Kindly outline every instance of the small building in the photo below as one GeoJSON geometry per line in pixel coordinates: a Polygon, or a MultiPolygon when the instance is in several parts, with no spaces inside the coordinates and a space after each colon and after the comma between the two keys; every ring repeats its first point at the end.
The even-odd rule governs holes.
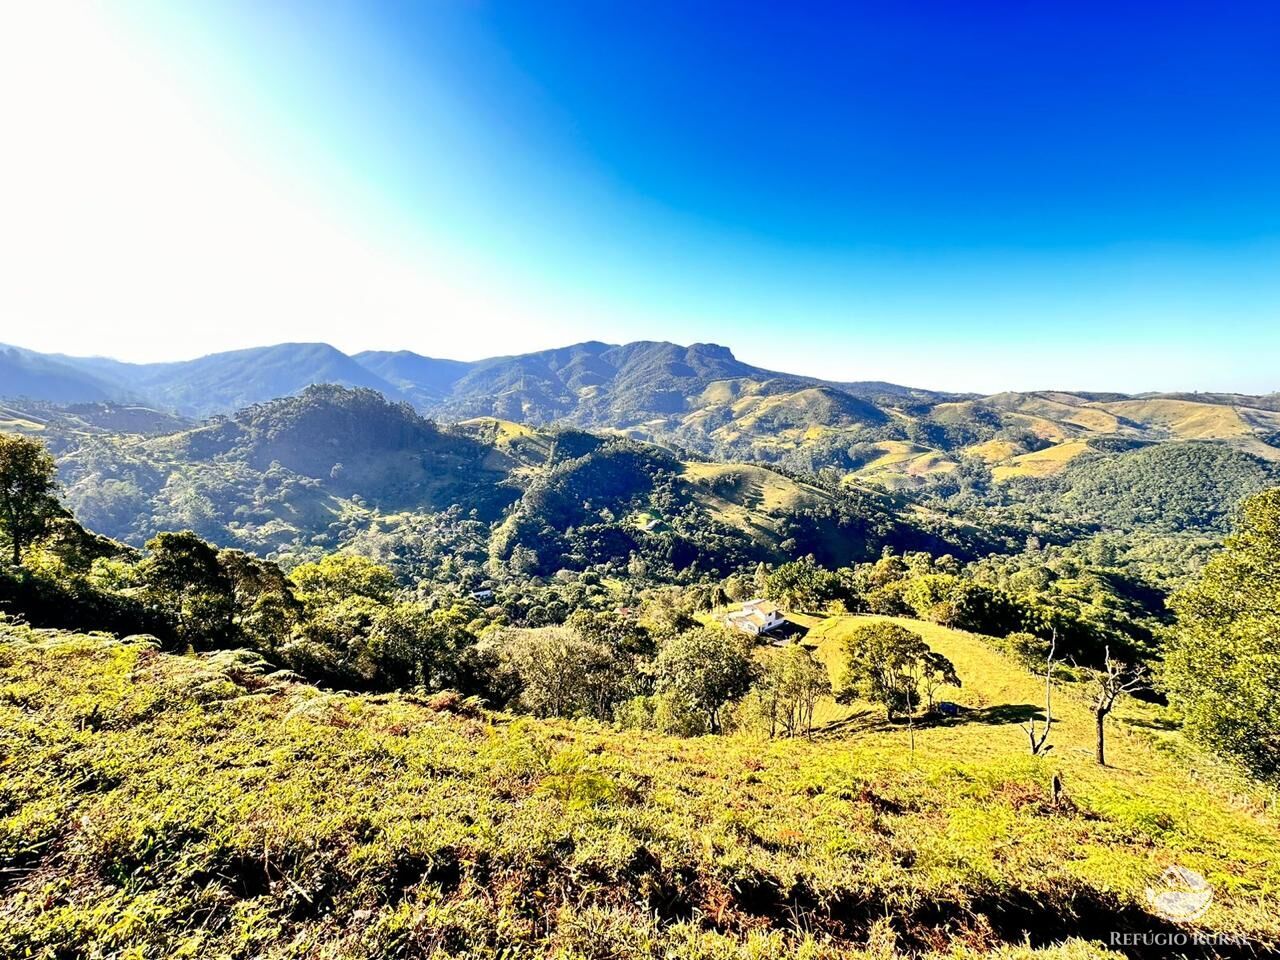
{"type": "Polygon", "coordinates": [[[478,601],[489,600],[494,597],[494,591],[490,588],[475,589],[469,593],[470,599],[478,601]]]}
{"type": "Polygon", "coordinates": [[[759,598],[744,602],[739,610],[732,611],[725,616],[724,623],[728,626],[753,636],[763,635],[785,624],[786,620],[778,606],[769,600],[759,598]]]}

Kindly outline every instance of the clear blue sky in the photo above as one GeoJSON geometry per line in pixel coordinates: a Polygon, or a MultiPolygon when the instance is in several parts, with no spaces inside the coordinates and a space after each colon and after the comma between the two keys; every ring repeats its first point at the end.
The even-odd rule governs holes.
{"type": "MultiPolygon", "coordinates": [[[[18,306],[53,311],[33,336],[0,339],[154,359],[284,339],[326,339],[345,349],[396,348],[465,359],[592,339],[716,340],[761,365],[845,379],[884,379],[947,388],[1280,389],[1280,8],[1272,3],[641,3],[441,1],[420,3],[125,3],[85,30],[86,50],[107,30],[112,45],[95,71],[62,49],[71,90],[103,86],[110,71],[140,69],[100,111],[122,111],[117,160],[129,204],[69,213],[67,225],[99,238],[79,253],[97,265],[105,247],[122,261],[92,292],[115,333],[96,337],[68,318],[85,304],[33,294],[18,306]],[[149,208],[138,230],[113,243],[113,226],[149,208]]],[[[74,164],[50,177],[91,176],[74,164]]]]}

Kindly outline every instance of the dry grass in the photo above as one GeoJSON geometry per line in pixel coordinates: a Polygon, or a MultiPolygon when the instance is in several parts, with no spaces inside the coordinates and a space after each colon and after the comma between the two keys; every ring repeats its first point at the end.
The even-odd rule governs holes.
{"type": "Polygon", "coordinates": [[[1017,477],[1037,477],[1050,476],[1061,472],[1071,460],[1090,450],[1085,440],[1068,440],[1042,450],[1016,456],[1007,463],[994,467],[992,471],[993,478],[998,481],[1002,481],[1017,477]]]}

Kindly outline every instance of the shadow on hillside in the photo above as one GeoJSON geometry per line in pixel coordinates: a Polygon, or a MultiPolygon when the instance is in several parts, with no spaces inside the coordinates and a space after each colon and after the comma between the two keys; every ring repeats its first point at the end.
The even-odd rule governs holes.
{"type": "Polygon", "coordinates": [[[766,634],[765,638],[772,646],[785,646],[791,644],[802,644],[809,632],[809,628],[792,620],[787,620],[784,624],[766,634]]]}
{"type": "Polygon", "coordinates": [[[1031,704],[1000,704],[984,708],[965,711],[954,719],[963,723],[975,723],[993,725],[1000,725],[1014,723],[1024,723],[1034,718],[1043,719],[1043,709],[1039,706],[1031,704]]]}
{"type": "Polygon", "coordinates": [[[890,726],[882,714],[877,711],[867,710],[815,727],[813,733],[813,738],[834,738],[886,729],[890,726]]]}
{"type": "MultiPolygon", "coordinates": [[[[1025,723],[1033,718],[1043,720],[1043,711],[1041,707],[1030,704],[1002,704],[981,708],[961,708],[959,713],[949,716],[938,713],[929,714],[915,719],[916,726],[923,728],[941,728],[962,726],[971,724],[1002,725],[1017,723],[1025,723]]],[[[896,725],[903,725],[906,721],[898,721],[896,725]]]]}
{"type": "Polygon", "coordinates": [[[1145,718],[1131,717],[1133,718],[1121,718],[1121,722],[1128,727],[1162,731],[1177,731],[1182,725],[1177,721],[1167,717],[1145,718]]]}
{"type": "MultiPolygon", "coordinates": [[[[839,942],[864,942],[871,927],[887,919],[904,953],[917,955],[936,949],[938,942],[967,934],[992,946],[998,944],[1034,949],[1051,948],[1073,938],[1085,941],[1089,948],[1106,948],[1132,960],[1160,960],[1172,956],[1213,960],[1243,960],[1269,954],[1270,944],[1254,944],[1228,935],[1219,939],[1205,936],[1206,932],[1179,926],[1105,892],[1074,886],[1048,890],[1010,888],[973,897],[963,904],[927,900],[902,911],[886,911],[884,903],[852,894],[819,896],[802,881],[784,892],[768,878],[756,884],[748,877],[735,883],[731,910],[718,909],[719,922],[710,925],[719,929],[753,928],[760,919],[775,928],[800,928],[808,932],[819,931],[839,942]]],[[[687,921],[698,915],[699,882],[696,876],[673,890],[669,901],[654,905],[660,917],[687,921]]]]}

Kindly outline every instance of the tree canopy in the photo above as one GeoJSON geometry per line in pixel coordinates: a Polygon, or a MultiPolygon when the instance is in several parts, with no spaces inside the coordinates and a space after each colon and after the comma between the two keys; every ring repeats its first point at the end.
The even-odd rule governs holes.
{"type": "Polygon", "coordinates": [[[45,532],[50,521],[61,512],[56,496],[56,467],[52,457],[40,442],[21,436],[0,434],[0,528],[9,540],[13,565],[21,565],[24,548],[45,532]]]}
{"type": "Polygon", "coordinates": [[[1275,779],[1280,772],[1280,625],[1280,487],[1249,498],[1242,507],[1234,533],[1227,539],[1225,549],[1208,563],[1199,579],[1171,600],[1178,617],[1176,633],[1165,655],[1164,680],[1172,701],[1184,711],[1188,733],[1210,747],[1234,757],[1260,777],[1275,779]]]}

